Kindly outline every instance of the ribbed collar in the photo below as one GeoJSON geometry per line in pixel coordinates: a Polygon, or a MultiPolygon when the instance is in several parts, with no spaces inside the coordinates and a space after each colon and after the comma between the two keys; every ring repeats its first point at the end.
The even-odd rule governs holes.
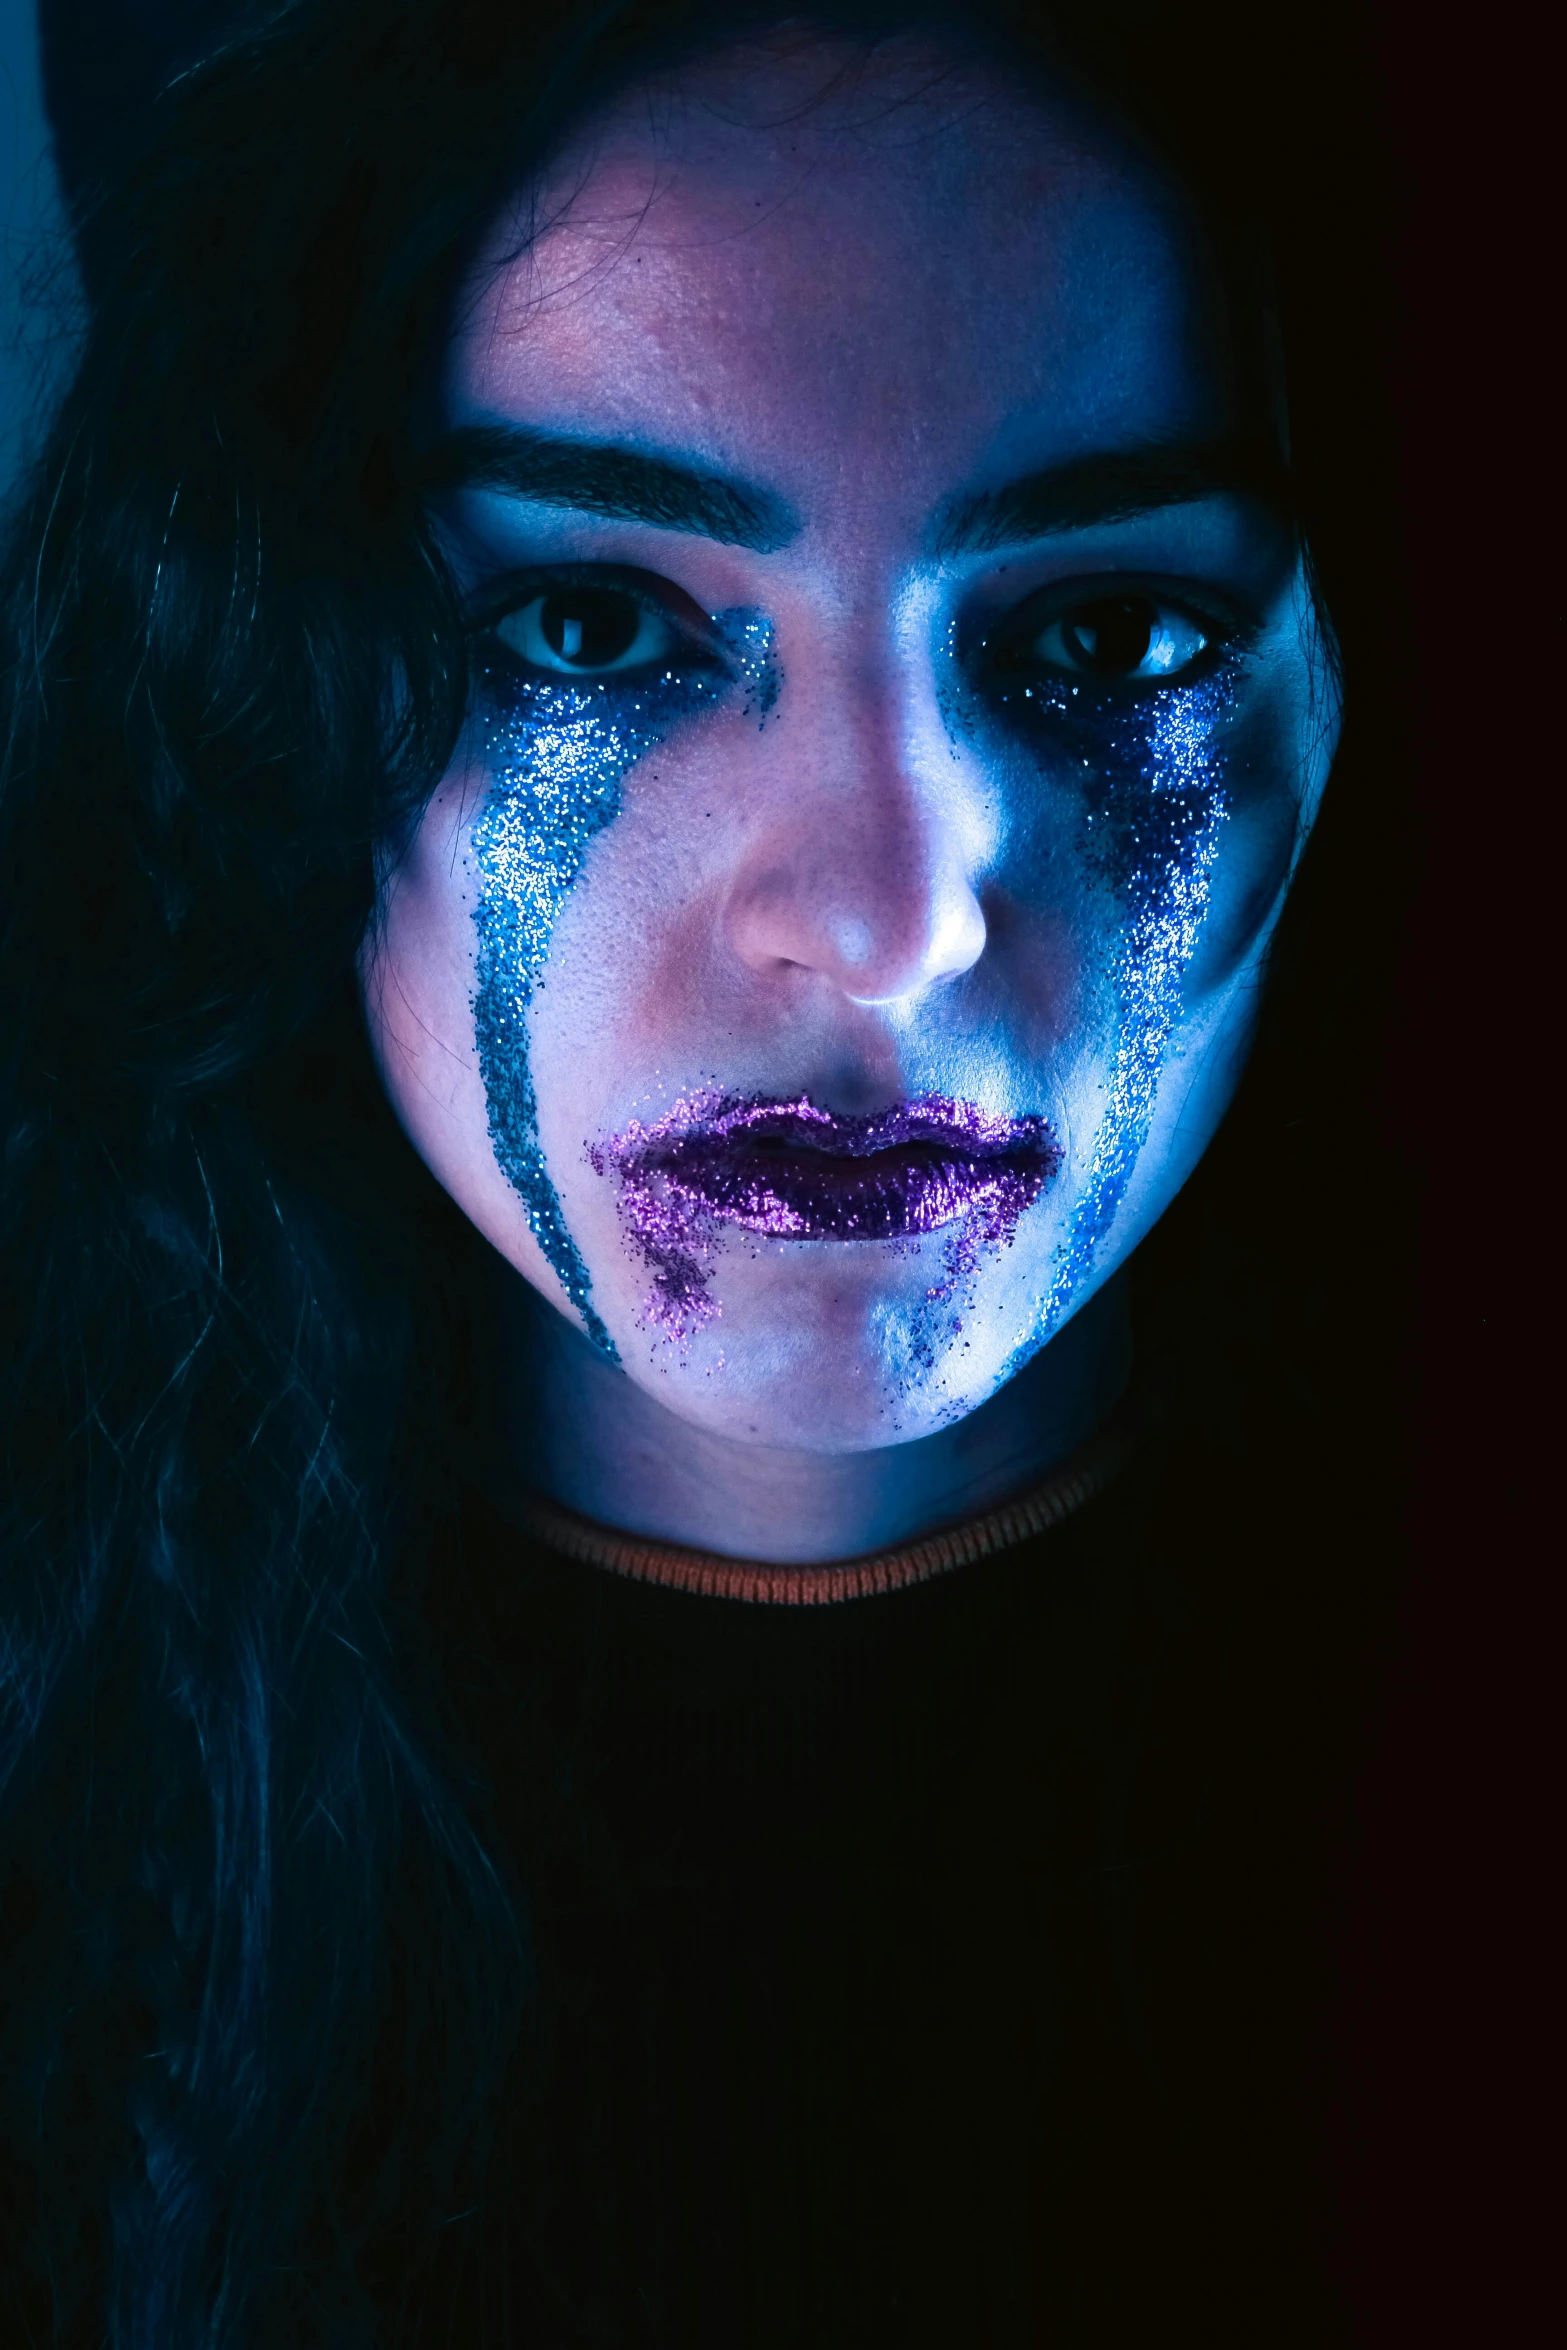
{"type": "Polygon", "coordinates": [[[513,1494],[508,1513],[526,1533],[562,1556],[628,1578],[702,1596],[784,1606],[826,1605],[893,1592],[986,1558],[1049,1530],[1098,1495],[1120,1471],[1138,1441],[1143,1415],[1121,1408],[1095,1437],[1043,1481],[1001,1504],[907,1544],[832,1563],[803,1565],[739,1558],[628,1534],[584,1517],[531,1490],[513,1494]]]}

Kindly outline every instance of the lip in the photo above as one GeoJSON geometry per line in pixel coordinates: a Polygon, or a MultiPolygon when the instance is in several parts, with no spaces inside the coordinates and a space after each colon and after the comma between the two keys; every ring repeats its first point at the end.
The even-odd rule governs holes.
{"type": "Polygon", "coordinates": [[[1046,1120],[996,1117],[975,1104],[939,1095],[914,1097],[867,1116],[842,1116],[801,1097],[792,1100],[708,1093],[679,1102],[654,1125],[636,1123],[589,1154],[596,1171],[620,1177],[622,1214],[645,1242],[672,1238],[676,1229],[727,1224],[776,1239],[823,1241],[894,1240],[924,1236],[973,1218],[1010,1229],[1056,1175],[1063,1153],[1046,1120]]]}

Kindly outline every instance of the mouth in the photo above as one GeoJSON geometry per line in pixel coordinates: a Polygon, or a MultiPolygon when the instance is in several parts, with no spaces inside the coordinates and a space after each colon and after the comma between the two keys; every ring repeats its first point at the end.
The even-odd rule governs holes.
{"type": "Polygon", "coordinates": [[[597,1171],[620,1176],[622,1212],[648,1237],[680,1224],[728,1225],[780,1240],[842,1241],[915,1239],[975,1217],[1009,1228],[1041,1194],[1061,1166],[1062,1150],[1044,1118],[996,1118],[971,1103],[935,1095],[916,1097],[865,1117],[841,1116],[802,1098],[791,1101],[710,1093],[680,1103],[652,1127],[637,1124],[589,1154],[597,1171]]]}

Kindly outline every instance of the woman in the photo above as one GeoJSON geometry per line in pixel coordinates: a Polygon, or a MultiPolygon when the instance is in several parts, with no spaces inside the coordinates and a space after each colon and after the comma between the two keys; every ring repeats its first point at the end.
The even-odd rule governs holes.
{"type": "Polygon", "coordinates": [[[93,316],[80,371],[13,537],[6,611],[7,2116],[13,2325],[26,2340],[850,2343],[1133,2339],[1174,2312],[1236,2342],[1324,2339],[1299,2021],[1268,2037],[1291,1885],[1229,1890],[1284,1673],[1322,1520],[1281,1481],[1330,1435],[1304,1302],[1351,1227],[1323,1197],[1357,1153],[1353,1100],[1305,1103],[1297,1190],[1243,1141],[1140,1256],[1135,1376],[1126,1266],[1203,1155],[1240,1080],[1281,910],[1320,807],[1355,658],[1376,457],[1355,372],[1354,123],[1342,48],[1261,54],[1244,10],[1173,55],[1163,19],[826,7],[802,21],[677,5],[513,20],[483,6],[314,3],[273,11],[170,87],[80,224],[93,316]],[[1250,1216],[1288,1229],[1305,1276],[1257,1289],[1250,1216]],[[1335,200],[1300,169],[1308,135],[1349,173],[1335,200]]]}

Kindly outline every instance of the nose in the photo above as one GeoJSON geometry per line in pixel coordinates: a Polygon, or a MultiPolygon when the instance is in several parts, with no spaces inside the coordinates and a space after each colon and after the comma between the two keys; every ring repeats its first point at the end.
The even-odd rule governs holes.
{"type": "Polygon", "coordinates": [[[766,977],[801,972],[819,975],[857,1004],[878,1005],[906,998],[970,970],[984,950],[987,928],[971,875],[965,792],[945,741],[936,757],[922,760],[911,748],[891,695],[861,695],[779,714],[773,752],[777,785],[766,819],[749,845],[727,908],[731,943],[743,962],[766,977]]]}

